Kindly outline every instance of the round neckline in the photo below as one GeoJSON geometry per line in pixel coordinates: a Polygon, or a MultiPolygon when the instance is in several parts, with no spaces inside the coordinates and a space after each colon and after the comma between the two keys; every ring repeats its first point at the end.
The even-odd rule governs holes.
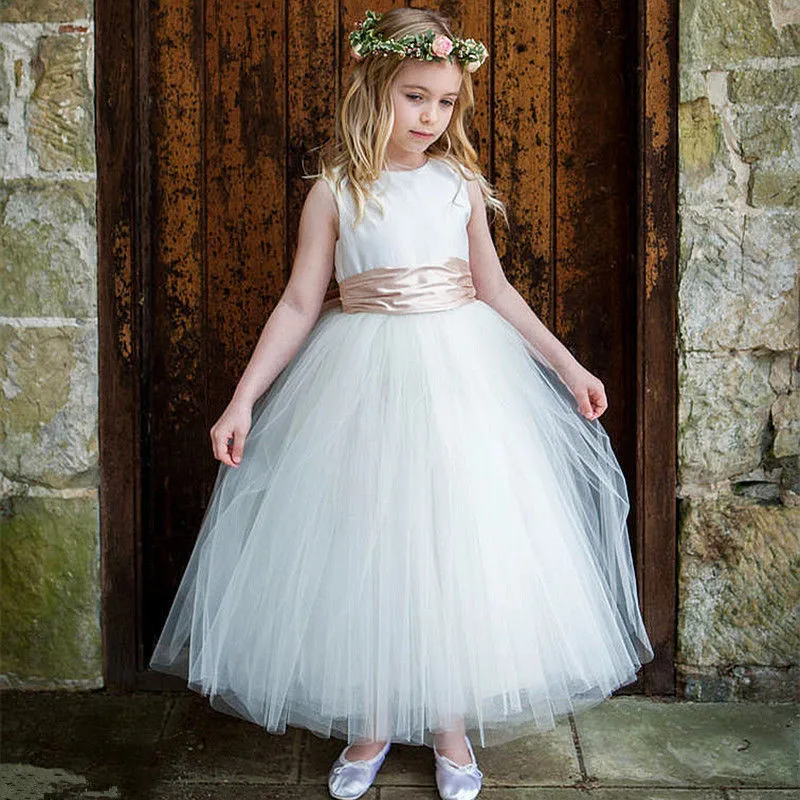
{"type": "Polygon", "coordinates": [[[411,169],[391,170],[385,167],[383,170],[384,173],[388,173],[392,175],[413,174],[418,173],[425,169],[435,159],[428,157],[424,164],[416,168],[411,169]]]}

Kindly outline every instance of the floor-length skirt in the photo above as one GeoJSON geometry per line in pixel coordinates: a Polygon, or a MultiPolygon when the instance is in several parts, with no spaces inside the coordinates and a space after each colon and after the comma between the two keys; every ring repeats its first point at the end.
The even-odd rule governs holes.
{"type": "Polygon", "coordinates": [[[640,613],[626,525],[629,504],[625,481],[601,422],[583,418],[570,391],[514,327],[488,305],[478,300],[447,311],[394,315],[344,312],[337,306],[325,308],[302,347],[256,404],[240,467],[221,466],[197,541],[150,662],[151,668],[185,677],[190,688],[207,696],[212,706],[282,734],[288,724],[349,741],[366,738],[431,745],[433,732],[462,721],[482,747],[554,727],[560,716],[601,702],[617,688],[634,681],[639,667],[654,656],[640,613]]]}

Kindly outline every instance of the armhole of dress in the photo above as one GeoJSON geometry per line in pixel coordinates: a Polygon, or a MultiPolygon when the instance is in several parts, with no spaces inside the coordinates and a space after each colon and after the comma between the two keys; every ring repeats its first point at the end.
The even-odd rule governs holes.
{"type": "Polygon", "coordinates": [[[470,224],[474,210],[473,209],[471,200],[470,195],[469,185],[471,180],[475,180],[472,177],[469,182],[467,179],[463,179],[464,185],[463,191],[464,193],[465,202],[467,206],[466,221],[467,226],[470,224]]]}
{"type": "Polygon", "coordinates": [[[336,208],[337,214],[337,241],[341,236],[341,226],[342,212],[339,193],[332,182],[327,178],[323,176],[319,178],[325,182],[332,194],[336,208]]]}
{"type": "Polygon", "coordinates": [[[460,199],[465,207],[466,217],[466,225],[470,220],[472,212],[472,208],[469,193],[469,181],[458,170],[448,165],[457,183],[457,190],[453,200],[457,201],[460,199]]]}

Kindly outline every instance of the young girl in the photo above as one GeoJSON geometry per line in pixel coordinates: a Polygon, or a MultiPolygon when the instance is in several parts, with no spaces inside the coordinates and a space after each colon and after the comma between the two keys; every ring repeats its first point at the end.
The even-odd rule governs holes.
{"type": "Polygon", "coordinates": [[[482,778],[466,730],[475,731],[483,747],[554,727],[557,717],[601,702],[654,656],[639,610],[626,526],[629,506],[625,480],[598,418],[607,407],[603,385],[553,336],[505,278],[492,241],[485,207],[505,211],[482,174],[465,129],[473,104],[471,74],[487,56],[482,43],[455,37],[444,17],[433,11],[400,7],[381,16],[370,12],[349,36],[356,65],[336,119],[336,148],[321,159],[321,174],[304,201],[292,274],[228,406],[210,431],[215,455],[222,463],[194,550],[150,662],[152,668],[186,677],[190,688],[208,696],[212,706],[282,734],[289,724],[348,741],[329,772],[329,792],[336,798],[357,798],[367,791],[392,742],[432,746],[439,795],[464,800],[477,796],[482,778]],[[323,301],[334,268],[340,297],[323,301]]]}

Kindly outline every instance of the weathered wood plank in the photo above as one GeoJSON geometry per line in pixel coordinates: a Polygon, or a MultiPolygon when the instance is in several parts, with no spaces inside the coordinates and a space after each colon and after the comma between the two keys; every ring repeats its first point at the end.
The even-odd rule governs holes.
{"type": "Polygon", "coordinates": [[[141,300],[147,317],[144,338],[143,396],[145,427],[143,434],[143,483],[141,545],[141,580],[142,638],[145,652],[149,653],[172,598],[194,540],[203,502],[202,482],[197,480],[198,457],[206,436],[205,366],[203,304],[204,215],[203,168],[203,85],[202,74],[203,32],[199,24],[203,0],[158,0],[150,4],[149,97],[151,105],[148,124],[152,143],[150,159],[151,224],[141,233],[149,238],[149,258],[142,263],[149,272],[141,300]]]}
{"type": "Polygon", "coordinates": [[[139,369],[136,238],[138,212],[137,155],[140,146],[136,87],[140,78],[135,74],[137,38],[137,4],[99,3],[96,9],[96,84],[98,97],[96,149],[98,168],[97,193],[98,264],[99,404],[100,506],[102,603],[102,643],[104,658],[104,683],[111,689],[135,686],[137,646],[137,595],[136,544],[138,535],[139,481],[141,470],[139,455],[139,369]]]}
{"type": "Polygon", "coordinates": [[[640,64],[640,192],[638,258],[638,325],[636,365],[639,371],[638,432],[641,507],[637,510],[642,538],[638,561],[646,623],[656,650],[656,659],[644,675],[647,693],[675,693],[677,563],[676,558],[677,517],[676,498],[677,476],[677,307],[676,279],[677,273],[677,29],[678,4],[673,0],[646,0],[639,8],[640,64]]]}
{"type": "Polygon", "coordinates": [[[496,247],[506,275],[546,325],[552,326],[554,306],[553,267],[555,259],[553,228],[554,177],[551,167],[553,138],[551,61],[552,55],[552,18],[548,4],[532,4],[519,0],[494,0],[493,49],[486,63],[493,72],[492,92],[493,148],[490,174],[508,208],[511,231],[507,230],[499,218],[493,227],[496,247]]]}

